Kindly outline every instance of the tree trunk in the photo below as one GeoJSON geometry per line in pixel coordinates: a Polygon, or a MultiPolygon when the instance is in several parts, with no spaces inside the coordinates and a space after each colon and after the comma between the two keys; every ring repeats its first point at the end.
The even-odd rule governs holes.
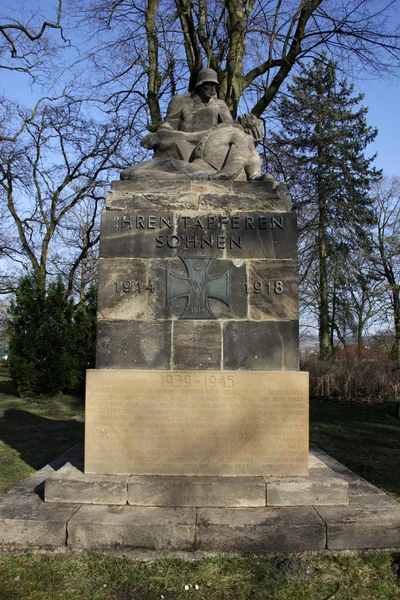
{"type": "Polygon", "coordinates": [[[400,362],[400,288],[398,285],[394,285],[392,294],[393,294],[394,321],[395,336],[394,355],[393,359],[400,362]]]}
{"type": "Polygon", "coordinates": [[[318,146],[318,173],[317,177],[319,217],[318,230],[319,276],[320,289],[319,290],[319,332],[320,354],[320,360],[328,360],[332,356],[329,332],[329,317],[328,284],[327,254],[326,233],[327,222],[326,209],[326,201],[322,175],[322,148],[320,143],[318,146]]]}
{"type": "Polygon", "coordinates": [[[158,64],[158,50],[159,46],[156,22],[156,16],[159,0],[149,0],[147,9],[145,11],[145,22],[147,39],[149,63],[148,72],[148,89],[147,100],[151,117],[151,124],[148,129],[151,131],[156,131],[162,123],[159,101],[159,93],[161,82],[158,64]]]}

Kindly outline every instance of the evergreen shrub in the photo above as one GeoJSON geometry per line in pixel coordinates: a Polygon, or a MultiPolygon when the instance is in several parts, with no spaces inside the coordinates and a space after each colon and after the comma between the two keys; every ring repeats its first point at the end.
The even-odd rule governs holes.
{"type": "Polygon", "coordinates": [[[67,297],[65,287],[60,276],[45,290],[36,275],[32,273],[21,278],[14,300],[10,307],[8,324],[9,336],[9,355],[10,373],[21,396],[54,395],[62,392],[71,393],[79,391],[84,382],[86,369],[94,366],[96,307],[96,297],[95,290],[90,290],[85,302],[77,304],[67,297]]]}

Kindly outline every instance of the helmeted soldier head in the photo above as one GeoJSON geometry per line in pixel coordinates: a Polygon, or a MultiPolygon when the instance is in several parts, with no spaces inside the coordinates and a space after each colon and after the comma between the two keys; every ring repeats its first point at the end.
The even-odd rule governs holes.
{"type": "Polygon", "coordinates": [[[201,70],[198,74],[196,82],[194,89],[198,88],[197,87],[206,83],[213,83],[217,85],[218,87],[218,78],[217,74],[214,70],[209,68],[206,68],[201,70]]]}
{"type": "Polygon", "coordinates": [[[210,101],[212,97],[216,95],[218,84],[218,80],[217,73],[212,69],[202,69],[198,74],[196,83],[194,89],[194,93],[198,95],[201,99],[206,104],[210,101]]]}

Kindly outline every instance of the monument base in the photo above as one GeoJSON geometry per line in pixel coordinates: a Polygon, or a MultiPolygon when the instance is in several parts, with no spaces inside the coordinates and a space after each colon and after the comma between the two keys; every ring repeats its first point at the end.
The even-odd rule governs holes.
{"type": "Polygon", "coordinates": [[[261,476],[303,476],[308,474],[308,374],[303,372],[185,371],[168,371],[102,370],[98,369],[87,372],[85,444],[85,473],[143,475],[244,477],[261,476]]]}
{"type": "Polygon", "coordinates": [[[0,497],[0,544],[3,549],[18,550],[28,549],[63,553],[89,551],[117,553],[140,559],[178,556],[191,559],[218,552],[237,554],[261,554],[312,551],[331,551],[377,549],[400,550],[400,504],[322,452],[314,451],[310,454],[310,477],[264,478],[263,500],[267,505],[260,506],[257,488],[252,486],[245,496],[242,484],[242,504],[237,503],[238,486],[251,478],[235,478],[236,484],[229,490],[231,478],[188,478],[196,481],[207,480],[196,486],[192,480],[188,488],[178,485],[175,478],[141,477],[148,483],[146,500],[143,495],[147,485],[137,488],[138,477],[128,478],[100,475],[90,476],[83,473],[83,448],[80,444],[0,497]],[[158,487],[158,493],[164,491],[158,498],[152,482],[160,486],[162,479],[167,479],[176,489],[158,487]],[[130,501],[136,505],[128,505],[128,479],[136,483],[130,491],[130,501]],[[212,492],[213,479],[221,481],[217,494],[212,492]],[[343,501],[348,492],[348,505],[343,501]],[[123,487],[117,482],[125,478],[123,487]],[[329,492],[332,482],[335,487],[329,492]]]}

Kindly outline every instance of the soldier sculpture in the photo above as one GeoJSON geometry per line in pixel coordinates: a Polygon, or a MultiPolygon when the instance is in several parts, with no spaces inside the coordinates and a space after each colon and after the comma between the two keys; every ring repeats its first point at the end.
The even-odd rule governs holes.
{"type": "Polygon", "coordinates": [[[165,121],[156,132],[146,135],[141,142],[142,147],[154,150],[154,158],[150,160],[128,168],[121,173],[121,180],[135,180],[147,178],[158,179],[195,179],[252,180],[260,178],[261,168],[260,158],[254,146],[262,139],[262,121],[250,113],[239,117],[235,122],[225,102],[215,97],[218,86],[217,73],[211,69],[203,69],[198,75],[195,87],[192,93],[174,96],[169,104],[165,121]]]}

